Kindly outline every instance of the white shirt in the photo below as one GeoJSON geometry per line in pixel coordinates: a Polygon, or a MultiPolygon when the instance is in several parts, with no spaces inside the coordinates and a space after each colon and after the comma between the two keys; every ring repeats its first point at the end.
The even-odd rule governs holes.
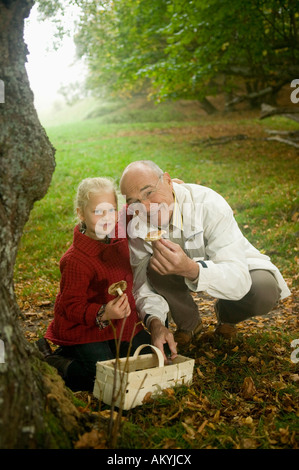
{"type": "MultiPolygon", "coordinates": [[[[177,235],[181,235],[183,240],[179,243],[190,258],[199,263],[199,275],[194,284],[185,278],[185,283],[191,291],[197,292],[204,291],[216,298],[234,300],[238,300],[244,297],[251,287],[251,278],[249,271],[255,269],[263,269],[271,271],[274,275],[281,290],[281,299],[290,295],[290,291],[277,267],[271,262],[269,257],[261,253],[244,237],[237,224],[232,210],[224,198],[211,189],[200,185],[190,184],[179,184],[173,183],[175,198],[175,204],[171,222],[173,226],[173,237],[177,228],[177,235]]],[[[150,243],[143,240],[148,232],[158,228],[150,227],[136,215],[130,222],[128,227],[131,265],[133,270],[134,278],[133,292],[138,312],[142,321],[147,314],[159,318],[164,324],[169,310],[166,300],[155,292],[147,280],[147,266],[153,251],[150,243]]]]}

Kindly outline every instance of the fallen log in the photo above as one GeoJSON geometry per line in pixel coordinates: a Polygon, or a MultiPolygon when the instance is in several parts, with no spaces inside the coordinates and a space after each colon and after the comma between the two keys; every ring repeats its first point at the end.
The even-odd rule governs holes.
{"type": "Polygon", "coordinates": [[[291,140],[282,138],[277,135],[276,136],[270,137],[265,140],[270,141],[276,141],[290,145],[296,148],[299,148],[299,144],[291,140]]]}
{"type": "MultiPolygon", "coordinates": [[[[292,120],[299,122],[299,107],[285,107],[275,108],[264,103],[261,108],[261,114],[260,119],[264,119],[275,115],[279,115],[292,120]]],[[[272,141],[277,141],[294,147],[299,148],[299,131],[285,131],[271,130],[267,130],[268,133],[275,134],[271,137],[269,137],[265,140],[272,141]],[[286,136],[283,138],[280,136],[282,135],[286,136]]]]}
{"type": "Polygon", "coordinates": [[[299,107],[284,107],[276,108],[266,104],[262,104],[261,109],[261,114],[260,119],[264,119],[268,117],[271,117],[275,115],[280,115],[289,119],[294,120],[299,123],[299,107]]]}

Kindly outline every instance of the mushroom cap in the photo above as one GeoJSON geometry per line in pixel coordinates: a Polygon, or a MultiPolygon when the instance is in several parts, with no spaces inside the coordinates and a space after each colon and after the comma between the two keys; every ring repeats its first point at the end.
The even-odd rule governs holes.
{"type": "Polygon", "coordinates": [[[155,231],[149,232],[145,238],[145,241],[150,242],[156,241],[162,238],[163,235],[167,233],[166,232],[165,230],[159,230],[155,231]]]}
{"type": "Polygon", "coordinates": [[[108,289],[108,293],[111,295],[118,295],[117,290],[119,288],[123,291],[125,291],[127,287],[127,282],[123,280],[112,284],[113,285],[110,285],[108,289]]]}

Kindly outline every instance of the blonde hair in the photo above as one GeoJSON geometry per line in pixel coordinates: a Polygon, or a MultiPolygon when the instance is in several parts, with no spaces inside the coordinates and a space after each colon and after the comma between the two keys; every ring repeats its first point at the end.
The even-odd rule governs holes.
{"type": "Polygon", "coordinates": [[[89,194],[110,193],[114,193],[115,197],[116,205],[117,203],[117,190],[114,182],[108,178],[100,177],[91,177],[82,180],[77,188],[77,192],[74,203],[74,209],[76,216],[78,208],[81,213],[82,213],[89,199],[89,194]]]}

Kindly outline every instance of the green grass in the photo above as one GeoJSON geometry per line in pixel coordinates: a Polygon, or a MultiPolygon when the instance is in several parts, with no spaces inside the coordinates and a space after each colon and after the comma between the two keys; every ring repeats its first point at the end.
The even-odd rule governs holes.
{"type": "MultiPolygon", "coordinates": [[[[261,121],[249,115],[220,116],[189,121],[180,119],[169,121],[169,107],[162,120],[159,108],[147,114],[141,122],[136,122],[140,110],[134,114],[126,112],[117,118],[120,123],[115,123],[115,110],[106,108],[99,117],[47,128],[48,135],[56,150],[56,169],[48,192],[44,199],[36,203],[24,230],[15,267],[15,286],[21,309],[28,305],[32,308],[44,301],[54,302],[59,286],[59,259],[71,243],[73,230],[76,220],[73,211],[73,201],[77,186],[82,178],[89,176],[109,176],[118,182],[122,171],[129,162],[140,159],[152,159],[172,176],[181,178],[186,182],[203,184],[211,187],[223,195],[234,209],[236,218],[243,233],[257,248],[268,254],[281,270],[291,288],[298,288],[298,247],[295,240],[298,235],[298,154],[295,149],[282,144],[264,141],[264,128],[294,129],[294,124],[282,118],[261,121]],[[201,139],[224,135],[247,134],[253,139],[231,142],[225,145],[206,146],[201,139]]],[[[298,388],[292,378],[297,366],[290,362],[290,341],[298,336],[298,332],[277,324],[272,330],[252,332],[247,328],[239,340],[232,345],[222,340],[208,340],[188,353],[197,360],[193,386],[177,389],[172,397],[166,395],[143,407],[127,412],[118,445],[123,448],[281,448],[295,447],[295,435],[298,431],[298,418],[294,404],[298,401],[298,388]],[[252,377],[258,393],[250,399],[241,398],[240,391],[245,377],[252,377]],[[244,361],[244,357],[257,357],[257,362],[244,361]],[[203,375],[196,373],[198,367],[203,375]]]]}
{"type": "MultiPolygon", "coordinates": [[[[294,150],[276,143],[255,141],[233,142],[224,146],[207,147],[197,142],[202,136],[206,136],[214,126],[214,136],[223,125],[227,125],[226,118],[213,120],[133,123],[119,124],[102,124],[101,120],[94,119],[47,128],[48,135],[56,150],[56,168],[51,185],[45,198],[36,203],[24,231],[16,266],[16,282],[31,281],[26,290],[26,294],[36,294],[54,299],[59,278],[58,260],[69,245],[75,220],[73,213],[73,200],[77,186],[82,178],[89,176],[109,176],[118,181],[122,171],[127,164],[138,159],[152,159],[174,177],[178,177],[187,182],[197,182],[211,187],[222,194],[232,206],[242,231],[255,246],[271,256],[289,278],[294,273],[296,252],[296,234],[299,228],[293,217],[298,210],[297,184],[298,180],[298,167],[294,150]],[[31,261],[28,266],[28,253],[31,261]]],[[[250,118],[232,121],[229,132],[233,134],[239,132],[238,126],[259,132],[265,123],[250,118]]],[[[281,121],[272,119],[278,125],[281,121]]]]}

